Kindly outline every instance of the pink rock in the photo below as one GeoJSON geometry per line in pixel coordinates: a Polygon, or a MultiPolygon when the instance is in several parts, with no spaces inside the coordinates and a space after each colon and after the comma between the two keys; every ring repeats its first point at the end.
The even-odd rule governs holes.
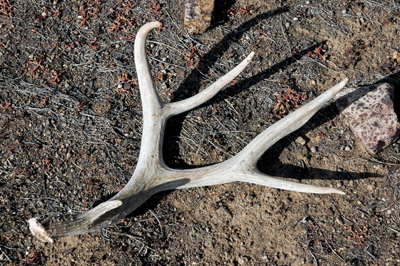
{"type": "Polygon", "coordinates": [[[214,0],[185,0],[185,9],[184,24],[190,34],[199,34],[203,33],[210,27],[212,18],[212,14],[214,9],[214,0]]]}
{"type": "Polygon", "coordinates": [[[369,86],[347,89],[338,94],[336,103],[340,113],[346,120],[353,133],[363,142],[367,151],[372,154],[376,154],[395,141],[398,137],[400,133],[400,124],[394,111],[393,102],[393,93],[394,89],[392,85],[387,83],[381,83],[369,86]]]}

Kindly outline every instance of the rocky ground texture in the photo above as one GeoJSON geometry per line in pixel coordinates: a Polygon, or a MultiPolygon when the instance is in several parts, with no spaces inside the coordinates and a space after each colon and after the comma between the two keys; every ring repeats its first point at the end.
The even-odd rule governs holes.
{"type": "Polygon", "coordinates": [[[400,144],[396,142],[376,155],[370,155],[340,117],[334,103],[329,104],[315,115],[305,126],[277,143],[260,160],[259,167],[263,172],[305,183],[341,188],[347,195],[313,195],[285,191],[243,183],[165,192],[156,195],[128,217],[100,232],[57,239],[54,244],[42,243],[30,234],[27,224],[29,218],[51,213],[85,211],[111,197],[126,184],[135,168],[140,144],[142,123],[140,101],[133,58],[133,39],[140,26],[155,19],[163,22],[163,28],[150,34],[147,48],[155,82],[163,99],[168,102],[184,99],[200,91],[236,65],[252,51],[257,52],[252,64],[227,88],[206,104],[186,114],[170,119],[165,136],[165,160],[170,167],[186,168],[216,163],[231,157],[239,151],[261,131],[347,76],[350,81],[348,87],[370,85],[377,82],[390,82],[394,87],[394,110],[399,111],[400,31],[400,4],[396,1],[361,0],[357,1],[259,1],[255,0],[219,1],[211,28],[203,34],[194,36],[187,33],[183,26],[184,0],[165,1],[105,0],[71,1],[0,0],[0,265],[393,265],[400,264],[400,216],[399,211],[400,167],[400,144]]]}

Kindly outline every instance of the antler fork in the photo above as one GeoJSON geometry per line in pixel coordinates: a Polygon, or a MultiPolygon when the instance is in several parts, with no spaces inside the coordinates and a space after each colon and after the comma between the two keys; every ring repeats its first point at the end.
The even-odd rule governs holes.
{"type": "Polygon", "coordinates": [[[145,25],[138,31],[134,47],[134,53],[140,92],[143,108],[143,132],[138,163],[131,179],[121,191],[109,200],[86,212],[79,214],[66,214],[41,218],[30,218],[29,223],[31,232],[37,237],[44,241],[53,242],[53,238],[70,235],[81,234],[98,230],[107,226],[123,218],[138,207],[155,193],[166,190],[215,185],[238,181],[247,182],[287,190],[309,193],[334,193],[345,194],[336,188],[321,187],[285,180],[266,175],[257,170],[256,164],[262,154],[266,152],[274,143],[302,126],[327,102],[346,85],[347,78],[315,99],[271,126],[249,143],[243,150],[233,157],[221,163],[209,166],[193,169],[178,170],[169,168],[164,162],[162,155],[163,138],[166,122],[171,116],[185,112],[198,106],[209,100],[238,75],[250,62],[255,52],[250,53],[241,63],[206,89],[194,96],[178,102],[166,103],[160,99],[155,87],[147,59],[145,47],[146,37],[151,30],[162,25],[158,22],[152,22],[145,25]]]}

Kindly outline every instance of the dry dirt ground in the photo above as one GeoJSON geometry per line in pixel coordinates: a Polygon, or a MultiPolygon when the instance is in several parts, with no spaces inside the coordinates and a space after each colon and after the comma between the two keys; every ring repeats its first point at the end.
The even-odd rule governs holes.
{"type": "Polygon", "coordinates": [[[315,115],[305,126],[277,143],[260,160],[259,166],[264,172],[301,182],[341,188],[347,195],[312,195],[285,191],[243,183],[165,192],[156,195],[128,217],[100,232],[57,239],[54,244],[42,243],[30,234],[27,224],[29,218],[51,213],[85,211],[114,195],[126,184],[135,168],[141,138],[142,116],[133,57],[133,39],[139,27],[149,21],[160,20],[165,27],[150,34],[147,48],[156,84],[163,99],[168,102],[184,99],[200,91],[236,65],[252,51],[257,52],[254,61],[232,84],[203,106],[169,121],[165,139],[165,160],[171,167],[186,168],[218,163],[234,155],[265,128],[323,92],[346,76],[350,87],[373,84],[384,80],[396,85],[395,102],[396,111],[400,106],[398,93],[400,50],[400,2],[395,0],[325,1],[243,1],[216,1],[218,6],[211,29],[199,36],[188,35],[183,26],[184,1],[93,0],[89,1],[0,0],[0,265],[400,265],[400,205],[398,200],[400,185],[400,145],[398,141],[376,156],[369,155],[339,116],[334,103],[329,104],[315,115]]]}

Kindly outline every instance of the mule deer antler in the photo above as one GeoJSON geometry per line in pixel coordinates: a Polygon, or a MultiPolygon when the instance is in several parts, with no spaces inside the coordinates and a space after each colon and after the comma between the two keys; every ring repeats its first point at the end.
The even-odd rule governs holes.
{"type": "Polygon", "coordinates": [[[185,112],[198,106],[209,100],[238,75],[250,62],[255,52],[250,53],[245,60],[232,70],[203,91],[192,97],[178,102],[166,103],[160,99],[154,85],[146,55],[145,44],[147,34],[153,29],[161,25],[159,22],[152,22],[143,26],[137,34],[134,47],[134,53],[140,92],[143,108],[143,134],[138,162],[132,177],[126,186],[117,194],[109,200],[86,212],[74,215],[69,214],[44,218],[33,218],[29,220],[30,229],[33,234],[43,241],[53,242],[53,238],[70,235],[81,234],[98,230],[107,226],[123,218],[134,210],[155,193],[166,190],[215,185],[237,181],[248,182],[276,188],[309,193],[334,193],[345,194],[336,188],[319,187],[281,179],[266,175],[257,170],[256,164],[262,154],[276,142],[305,124],[318,110],[346,85],[347,78],[315,99],[271,126],[260,134],[235,156],[221,163],[209,166],[193,169],[179,170],[169,168],[164,162],[162,155],[163,137],[166,122],[171,116],[185,112]]]}

